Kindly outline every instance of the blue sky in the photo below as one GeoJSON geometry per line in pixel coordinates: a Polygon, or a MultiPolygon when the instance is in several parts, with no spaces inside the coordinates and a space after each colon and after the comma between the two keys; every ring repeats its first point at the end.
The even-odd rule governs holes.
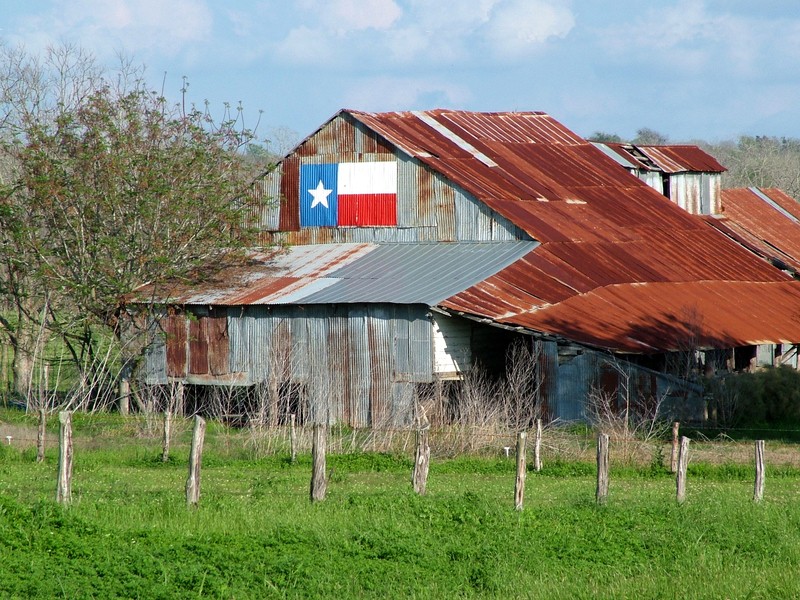
{"type": "Polygon", "coordinates": [[[225,102],[243,104],[246,118],[253,125],[262,110],[259,134],[273,138],[276,149],[310,134],[342,107],[371,111],[452,108],[472,110],[544,110],[584,137],[600,130],[631,138],[640,127],[655,129],[675,141],[732,139],[744,133],[800,137],[800,11],[795,0],[661,0],[657,2],[616,0],[32,0],[7,3],[0,14],[0,37],[8,44],[23,44],[32,53],[63,41],[78,43],[111,67],[120,51],[146,65],[153,86],[159,88],[166,72],[166,93],[178,99],[182,75],[189,77],[191,98],[221,112],[225,102]]]}

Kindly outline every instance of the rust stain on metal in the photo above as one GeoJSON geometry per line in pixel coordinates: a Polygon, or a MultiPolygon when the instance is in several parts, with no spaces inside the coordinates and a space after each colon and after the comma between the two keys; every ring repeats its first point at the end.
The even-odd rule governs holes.
{"type": "Polygon", "coordinates": [[[721,173],[728,170],[710,155],[695,145],[635,145],[640,150],[662,170],[667,173],[690,172],[712,172],[721,173]]]}
{"type": "Polygon", "coordinates": [[[299,214],[299,178],[299,158],[295,157],[289,157],[283,161],[281,168],[280,197],[280,207],[279,228],[283,231],[296,231],[300,229],[299,214]]]}
{"type": "Polygon", "coordinates": [[[166,368],[168,377],[182,377],[186,375],[187,369],[187,334],[186,319],[184,315],[178,312],[174,312],[166,317],[163,321],[163,327],[165,334],[166,356],[166,368]]]}
{"type": "Polygon", "coordinates": [[[790,196],[778,189],[760,189],[760,196],[757,190],[743,188],[722,190],[722,209],[721,218],[709,218],[707,222],[724,233],[732,237],[755,253],[769,260],[780,261],[795,271],[800,273],[800,205],[790,196]]]}
{"type": "MultiPolygon", "coordinates": [[[[461,226],[491,234],[499,220],[474,224],[457,220],[456,199],[477,200],[525,234],[541,244],[527,256],[442,303],[446,308],[607,348],[633,352],[653,352],[679,347],[691,333],[703,344],[721,347],[767,342],[800,340],[800,283],[753,255],[737,241],[748,239],[755,248],[759,232],[735,208],[733,195],[728,213],[712,229],[705,218],[691,215],[630,173],[603,150],[587,142],[544,113],[484,113],[438,110],[423,112],[369,113],[343,110],[300,145],[296,153],[282,162],[280,227],[280,239],[296,245],[356,241],[357,232],[344,228],[299,228],[299,161],[347,159],[403,152],[420,164],[416,180],[408,176],[409,187],[418,186],[417,214],[425,222],[434,210],[439,239],[456,240],[461,226]],[[704,328],[701,335],[684,314],[697,304],[704,328]],[[447,184],[436,191],[437,179],[447,184]]],[[[218,286],[204,290],[217,303],[270,303],[297,288],[299,278],[319,278],[348,256],[304,258],[308,268],[261,274],[261,280],[234,279],[220,295],[218,286]]],[[[720,173],[725,168],[696,146],[637,146],[640,165],[667,173],[720,173]]],[[[390,390],[382,388],[383,375],[373,383],[373,410],[379,416],[390,390]]],[[[800,247],[774,244],[785,256],[800,259],[800,247]]],[[[378,334],[370,333],[370,345],[378,344],[378,334]]],[[[391,241],[401,241],[399,228],[391,241]]],[[[406,236],[403,241],[423,239],[406,236]]]]}
{"type": "Polygon", "coordinates": [[[229,360],[229,341],[227,320],[227,316],[225,310],[214,310],[212,307],[211,312],[208,318],[207,332],[208,338],[208,365],[210,373],[215,376],[224,375],[230,373],[229,360]]]}
{"type": "Polygon", "coordinates": [[[209,372],[208,359],[208,319],[205,315],[201,317],[189,319],[189,374],[206,374],[209,372]]]}

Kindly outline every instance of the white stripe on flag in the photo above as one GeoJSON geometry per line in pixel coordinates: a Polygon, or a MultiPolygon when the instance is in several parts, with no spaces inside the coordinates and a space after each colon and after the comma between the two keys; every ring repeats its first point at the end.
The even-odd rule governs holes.
{"type": "Polygon", "coordinates": [[[395,194],[397,189],[397,164],[394,160],[386,162],[340,163],[338,167],[338,179],[337,194],[343,195],[354,194],[395,194]]]}

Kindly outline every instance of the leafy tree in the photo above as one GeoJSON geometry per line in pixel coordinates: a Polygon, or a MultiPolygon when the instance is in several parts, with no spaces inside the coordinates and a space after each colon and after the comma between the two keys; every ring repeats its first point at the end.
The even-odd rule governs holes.
{"type": "Polygon", "coordinates": [[[637,130],[637,135],[631,142],[638,145],[662,145],[670,143],[668,136],[646,127],[637,130]]]}
{"type": "Polygon", "coordinates": [[[601,131],[596,131],[588,138],[586,138],[590,141],[604,143],[623,143],[624,141],[620,136],[614,133],[609,133],[601,131]]]}
{"type": "MultiPolygon", "coordinates": [[[[24,111],[14,115],[15,128],[4,131],[2,152],[15,171],[0,190],[0,220],[12,251],[8,253],[4,289],[21,305],[28,294],[20,294],[12,285],[21,260],[25,262],[26,289],[39,289],[37,306],[45,306],[46,319],[37,319],[35,311],[23,311],[23,320],[47,327],[70,341],[77,340],[91,348],[93,327],[109,327],[119,336],[123,333],[117,311],[120,297],[142,283],[185,277],[202,265],[222,264],[220,257],[252,244],[254,232],[243,228],[242,212],[252,209],[247,191],[252,173],[241,151],[253,140],[253,133],[241,127],[237,114],[215,122],[206,110],[171,104],[144,84],[140,69],[123,68],[115,77],[95,76],[87,80],[82,73],[94,72],[92,59],[72,48],[61,53],[70,69],[60,71],[59,86],[86,90],[72,103],[55,103],[52,112],[24,111]]],[[[55,93],[42,78],[12,109],[36,103],[36,93],[47,96],[55,93]]],[[[15,73],[27,67],[33,60],[12,66],[15,73]]],[[[127,373],[130,358],[122,364],[127,373]]]]}

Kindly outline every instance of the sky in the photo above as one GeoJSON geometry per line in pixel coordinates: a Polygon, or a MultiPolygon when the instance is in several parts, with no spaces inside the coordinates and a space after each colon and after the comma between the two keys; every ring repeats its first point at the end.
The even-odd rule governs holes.
{"type": "Polygon", "coordinates": [[[746,135],[800,136],[800,12],[796,0],[661,0],[654,2],[611,0],[31,0],[6,0],[0,15],[0,39],[35,54],[60,43],[76,43],[113,69],[122,54],[145,66],[153,87],[178,100],[184,75],[189,83],[188,97],[200,105],[207,100],[214,115],[240,103],[247,126],[258,124],[258,135],[270,139],[273,150],[282,151],[311,134],[342,108],[370,111],[420,110],[442,108],[482,111],[545,111],[582,137],[605,131],[630,140],[641,127],[656,130],[675,142],[701,140],[716,142],[746,135]]]}

